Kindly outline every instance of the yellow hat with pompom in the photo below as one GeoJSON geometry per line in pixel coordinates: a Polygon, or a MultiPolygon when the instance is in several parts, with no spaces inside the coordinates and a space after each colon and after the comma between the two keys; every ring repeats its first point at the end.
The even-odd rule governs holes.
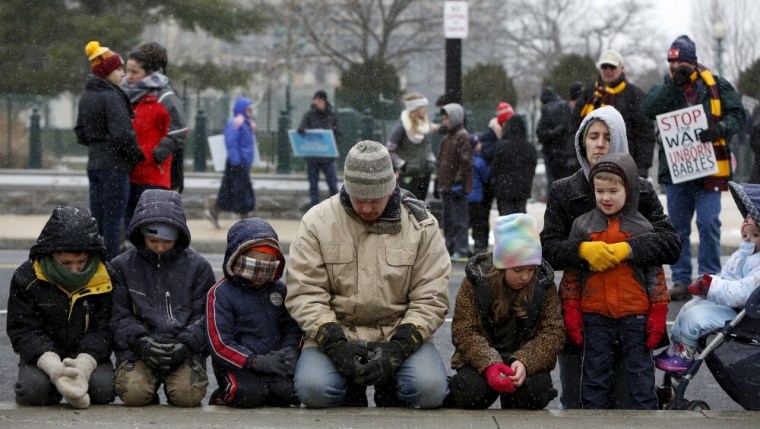
{"type": "Polygon", "coordinates": [[[107,47],[101,46],[98,41],[90,41],[84,48],[90,62],[92,73],[102,78],[105,78],[115,70],[123,66],[123,61],[119,55],[112,51],[107,47]]]}

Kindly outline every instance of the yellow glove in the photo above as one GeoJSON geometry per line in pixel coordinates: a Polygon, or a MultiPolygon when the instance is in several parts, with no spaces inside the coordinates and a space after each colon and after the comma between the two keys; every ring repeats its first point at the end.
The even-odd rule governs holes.
{"type": "Polygon", "coordinates": [[[591,270],[594,271],[605,271],[616,266],[620,263],[620,259],[615,256],[607,243],[596,241],[585,241],[580,244],[579,249],[579,256],[588,262],[591,270]]]}
{"type": "Polygon", "coordinates": [[[631,247],[627,242],[623,241],[618,243],[608,245],[614,256],[620,260],[621,262],[627,259],[630,255],[631,251],[631,247]]]}

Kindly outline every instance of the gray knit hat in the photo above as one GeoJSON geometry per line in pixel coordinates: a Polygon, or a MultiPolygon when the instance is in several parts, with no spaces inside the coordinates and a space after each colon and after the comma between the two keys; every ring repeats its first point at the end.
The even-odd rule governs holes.
{"type": "Polygon", "coordinates": [[[371,200],[383,198],[391,194],[397,185],[389,152],[384,145],[373,141],[366,140],[358,143],[351,148],[346,158],[344,168],[344,187],[349,196],[364,200],[371,200]]]}

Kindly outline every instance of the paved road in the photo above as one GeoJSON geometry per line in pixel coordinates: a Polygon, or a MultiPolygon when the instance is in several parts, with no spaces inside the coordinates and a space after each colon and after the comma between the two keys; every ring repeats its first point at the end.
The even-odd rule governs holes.
{"type": "MultiPolygon", "coordinates": [[[[0,403],[14,401],[12,386],[16,379],[18,358],[13,354],[8,337],[5,335],[8,289],[13,272],[17,266],[25,260],[28,254],[28,250],[0,250],[0,327],[3,332],[0,336],[0,403]]],[[[689,387],[686,395],[688,399],[702,399],[708,402],[712,410],[742,410],[742,408],[728,397],[717,384],[705,365],[689,387]]],[[[464,276],[464,264],[455,264],[452,272],[449,286],[450,296],[450,307],[452,311],[447,317],[447,321],[435,335],[433,339],[445,362],[449,362],[453,352],[453,348],[451,344],[450,319],[453,313],[454,303],[459,284],[464,276]]],[[[214,268],[217,276],[221,276],[223,254],[204,254],[214,268]]],[[[668,320],[672,321],[683,303],[673,303],[670,308],[668,320]]],[[[210,375],[210,384],[205,404],[216,385],[214,377],[210,375]]],[[[552,371],[555,387],[559,388],[558,369],[552,371]]],[[[555,410],[559,409],[559,402],[556,398],[547,408],[555,410]]],[[[658,384],[661,380],[662,373],[657,371],[658,384]]],[[[666,266],[666,275],[670,275],[666,266]]],[[[559,273],[555,281],[559,282],[559,273]]]]}

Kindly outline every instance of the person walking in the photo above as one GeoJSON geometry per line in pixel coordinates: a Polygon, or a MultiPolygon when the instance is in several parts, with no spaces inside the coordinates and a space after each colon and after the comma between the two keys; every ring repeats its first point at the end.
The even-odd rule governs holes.
{"type": "Polygon", "coordinates": [[[431,147],[430,124],[427,113],[428,100],[419,93],[411,93],[404,96],[405,109],[401,113],[400,119],[394,126],[388,140],[387,146],[393,162],[399,186],[412,192],[421,202],[426,200],[431,177],[436,160],[431,147]]]}
{"type": "Polygon", "coordinates": [[[718,168],[717,174],[673,184],[666,159],[664,147],[660,144],[658,181],[666,186],[668,212],[680,239],[682,251],[678,260],[672,267],[672,278],[671,299],[676,300],[686,300],[689,296],[686,286],[692,283],[693,275],[691,244],[691,224],[695,214],[699,238],[697,261],[699,274],[717,274],[720,270],[720,230],[721,192],[728,190],[728,182],[731,178],[730,153],[727,142],[745,123],[746,113],[740,98],[730,83],[723,78],[715,75],[706,67],[698,63],[695,44],[688,36],[682,35],[674,40],[667,53],[669,69],[662,84],[654,86],[642,103],[643,112],[652,119],[661,114],[687,107],[701,104],[708,118],[708,128],[697,135],[699,141],[712,144],[718,168]]]}
{"type": "Polygon", "coordinates": [[[74,129],[78,142],[88,148],[87,172],[89,183],[90,209],[98,224],[98,229],[103,238],[106,249],[106,261],[116,257],[120,251],[121,241],[120,237],[129,196],[129,175],[138,162],[144,159],[143,153],[137,143],[134,130],[131,122],[134,116],[129,99],[119,86],[124,76],[123,61],[119,55],[94,40],[86,44],[85,51],[90,62],[91,72],[88,76],[85,91],[80,99],[77,120],[74,129]]]}
{"type": "Polygon", "coordinates": [[[301,402],[308,407],[367,406],[366,386],[374,386],[375,402],[378,407],[399,406],[414,408],[436,408],[441,405],[447,390],[446,372],[443,362],[431,339],[435,331],[443,324],[448,308],[448,286],[451,263],[436,220],[412,193],[397,186],[390,155],[385,146],[374,141],[362,141],[353,146],[346,157],[344,185],[340,193],[319,204],[306,213],[292,242],[286,272],[287,295],[284,304],[303,332],[304,344],[295,372],[295,388],[301,402]]]}
{"type": "MultiPolygon", "coordinates": [[[[304,115],[297,129],[298,133],[303,133],[308,129],[314,129],[331,130],[335,139],[336,146],[340,147],[342,135],[337,116],[328,100],[327,93],[323,90],[317,90],[314,95],[310,109],[304,115]]],[[[331,196],[338,193],[336,168],[334,159],[323,157],[306,157],[307,169],[307,175],[309,183],[310,203],[312,207],[319,202],[319,176],[321,170],[324,174],[329,190],[331,196]]]]}
{"type": "Polygon", "coordinates": [[[254,160],[256,139],[255,135],[256,127],[253,117],[253,100],[240,96],[235,100],[232,112],[232,116],[227,122],[224,133],[227,158],[221,185],[217,197],[215,205],[206,211],[205,215],[211,222],[216,229],[220,228],[218,217],[220,211],[227,211],[237,213],[241,219],[247,217],[255,208],[256,201],[253,186],[250,177],[250,168],[254,160]]]}

